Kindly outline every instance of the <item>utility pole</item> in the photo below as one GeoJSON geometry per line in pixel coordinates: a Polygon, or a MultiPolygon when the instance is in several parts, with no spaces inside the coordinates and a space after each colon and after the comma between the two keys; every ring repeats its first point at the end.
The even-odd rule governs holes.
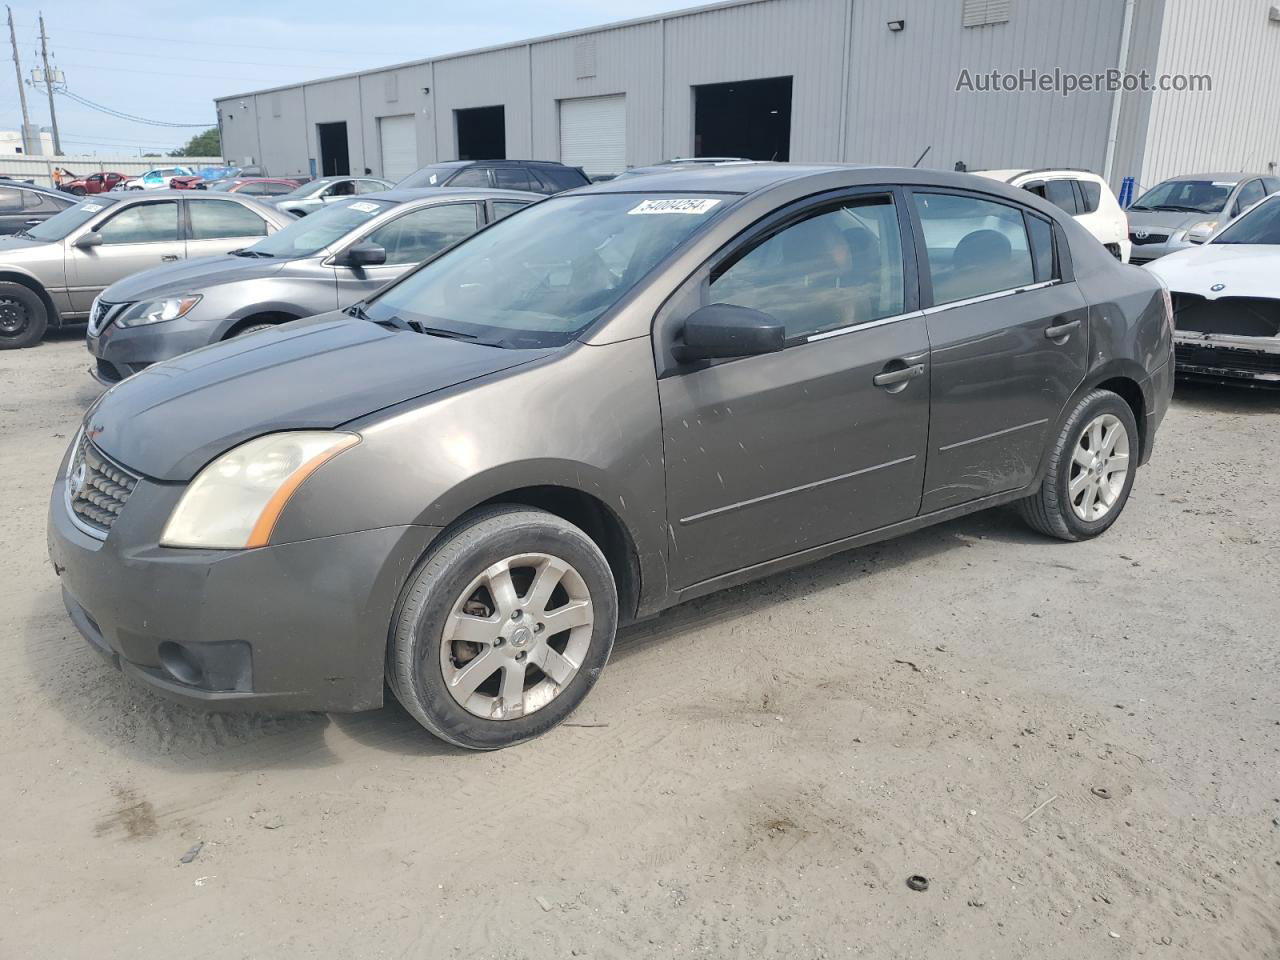
{"type": "Polygon", "coordinates": [[[45,82],[48,97],[53,139],[54,155],[62,155],[54,98],[53,72],[50,67],[48,57],[47,40],[42,11],[39,15],[41,47],[45,82]]]}
{"type": "Polygon", "coordinates": [[[39,136],[36,132],[34,145],[25,94],[25,88],[20,61],[11,7],[7,7],[8,13],[8,22],[22,115],[22,137],[25,154],[38,153],[39,136]]]}

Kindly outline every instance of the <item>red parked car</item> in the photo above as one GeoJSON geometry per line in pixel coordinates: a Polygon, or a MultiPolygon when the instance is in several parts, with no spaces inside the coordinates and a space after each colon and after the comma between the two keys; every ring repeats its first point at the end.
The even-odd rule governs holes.
{"type": "Polygon", "coordinates": [[[73,179],[62,183],[59,189],[77,196],[107,192],[129,178],[125,175],[115,172],[102,172],[73,179]]]}
{"type": "Polygon", "coordinates": [[[205,188],[212,191],[240,193],[255,196],[281,196],[296,189],[303,181],[286,178],[243,177],[210,182],[205,188]]]}

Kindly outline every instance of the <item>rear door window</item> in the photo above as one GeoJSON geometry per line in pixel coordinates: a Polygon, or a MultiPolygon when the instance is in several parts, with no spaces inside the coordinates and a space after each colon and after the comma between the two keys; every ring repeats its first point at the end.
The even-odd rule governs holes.
{"type": "Polygon", "coordinates": [[[1072,180],[1050,180],[1045,183],[1045,195],[1046,199],[1072,215],[1079,213],[1075,192],[1072,180]]]}
{"type": "Polygon", "coordinates": [[[550,192],[558,192],[586,185],[589,181],[576,169],[565,167],[546,166],[537,168],[535,172],[539,178],[550,187],[550,192]]]}
{"type": "Polygon", "coordinates": [[[193,240],[265,236],[268,232],[265,220],[241,204],[228,200],[187,200],[190,220],[191,236],[193,240]]]}
{"type": "Polygon", "coordinates": [[[1026,286],[1035,281],[1035,270],[1022,209],[970,195],[915,192],[912,199],[921,225],[926,249],[927,275],[933,286],[933,304],[944,304],[1026,286]]]}
{"type": "Polygon", "coordinates": [[[1083,199],[1082,213],[1094,213],[1099,209],[1101,196],[1101,184],[1091,180],[1077,180],[1077,185],[1083,199]]]}
{"type": "Polygon", "coordinates": [[[494,216],[494,221],[500,220],[521,209],[529,205],[523,201],[496,200],[493,202],[494,216]]]}
{"type": "Polygon", "coordinates": [[[499,166],[494,168],[495,186],[500,189],[531,191],[535,189],[535,184],[531,181],[527,169],[520,167],[507,167],[499,166]]]}
{"type": "Polygon", "coordinates": [[[123,210],[97,229],[106,245],[146,243],[171,242],[179,240],[178,217],[178,203],[172,200],[134,205],[123,210]]]}

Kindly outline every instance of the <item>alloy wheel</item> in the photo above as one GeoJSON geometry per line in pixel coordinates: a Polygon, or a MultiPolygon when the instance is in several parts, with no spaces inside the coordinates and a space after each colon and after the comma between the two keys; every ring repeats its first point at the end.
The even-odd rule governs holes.
{"type": "Polygon", "coordinates": [[[545,553],[515,555],[492,565],[472,581],[455,602],[444,627],[440,649],[440,663],[446,686],[455,701],[471,714],[490,720],[508,720],[530,715],[553,701],[575,677],[590,647],[594,620],[591,598],[583,577],[568,562],[545,553]]]}
{"type": "Polygon", "coordinates": [[[1073,452],[1069,485],[1069,498],[1074,512],[1078,518],[1087,522],[1096,522],[1106,516],[1118,501],[1124,489],[1129,469],[1130,442],[1128,433],[1123,423],[1114,414],[1104,413],[1092,420],[1081,433],[1073,452]]]}

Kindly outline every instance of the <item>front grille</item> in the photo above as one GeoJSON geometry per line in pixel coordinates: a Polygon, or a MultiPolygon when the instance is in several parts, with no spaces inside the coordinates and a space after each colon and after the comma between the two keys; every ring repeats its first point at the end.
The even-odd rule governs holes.
{"type": "Polygon", "coordinates": [[[103,535],[109,531],[138,483],[139,478],[108,459],[89,439],[82,434],[68,468],[67,479],[67,505],[73,516],[83,525],[103,535]]]}
{"type": "Polygon", "coordinates": [[[1177,366],[1215,370],[1229,373],[1233,371],[1256,374],[1280,374],[1280,354],[1234,349],[1221,349],[1201,345],[1178,343],[1175,348],[1175,362],[1177,366]]]}
{"type": "Polygon", "coordinates": [[[97,336],[107,324],[107,319],[115,305],[103,302],[100,298],[95,298],[91,307],[88,331],[91,336],[97,336]]]}
{"type": "Polygon", "coordinates": [[[1132,243],[1140,245],[1164,243],[1169,239],[1169,233],[1154,233],[1148,232],[1146,236],[1140,237],[1135,231],[1129,235],[1132,243]]]}
{"type": "Polygon", "coordinates": [[[1213,300],[1198,295],[1176,292],[1172,295],[1175,317],[1175,324],[1178,329],[1205,333],[1255,337],[1274,337],[1280,334],[1280,300],[1263,298],[1223,297],[1213,300]]]}

